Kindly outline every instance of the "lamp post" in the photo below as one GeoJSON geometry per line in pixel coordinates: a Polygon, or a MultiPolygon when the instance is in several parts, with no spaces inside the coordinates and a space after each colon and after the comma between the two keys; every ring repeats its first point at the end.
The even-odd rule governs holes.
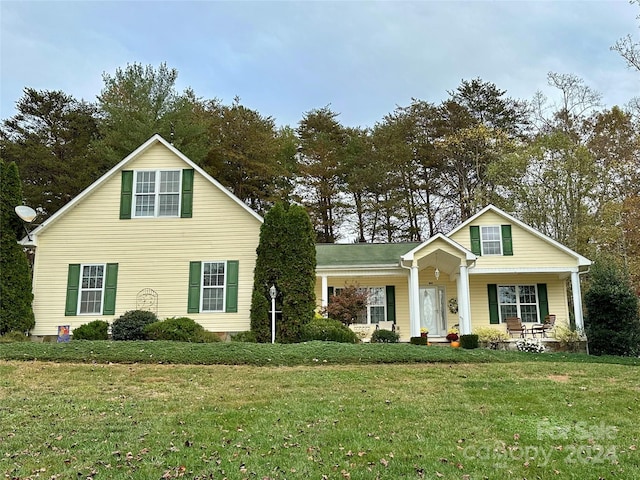
{"type": "Polygon", "coordinates": [[[272,332],[271,339],[271,343],[274,344],[275,342],[275,330],[276,308],[276,302],[277,291],[275,285],[272,285],[269,290],[269,292],[271,299],[271,328],[272,332]]]}

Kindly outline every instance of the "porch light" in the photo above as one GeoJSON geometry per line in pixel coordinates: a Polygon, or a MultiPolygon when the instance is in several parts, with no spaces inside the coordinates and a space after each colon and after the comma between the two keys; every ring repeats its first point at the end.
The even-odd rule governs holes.
{"type": "Polygon", "coordinates": [[[438,268],[436,266],[435,272],[434,270],[434,275],[437,281],[438,279],[439,281],[440,273],[440,272],[438,268]]]}

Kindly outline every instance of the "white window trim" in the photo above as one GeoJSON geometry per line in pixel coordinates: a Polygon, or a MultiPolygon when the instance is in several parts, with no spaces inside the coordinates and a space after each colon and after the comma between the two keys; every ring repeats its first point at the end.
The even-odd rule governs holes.
{"type": "MultiPolygon", "coordinates": [[[[539,296],[538,291],[537,284],[497,284],[498,304],[498,311],[501,323],[505,323],[506,319],[502,317],[502,312],[501,305],[507,305],[500,302],[500,287],[509,287],[516,286],[516,301],[517,317],[522,319],[520,298],[519,291],[519,287],[534,287],[536,298],[536,314],[539,323],[540,321],[540,309],[539,296]]],[[[528,303],[524,305],[532,305],[528,303]]]]}
{"type": "Polygon", "coordinates": [[[103,315],[105,295],[106,278],[107,270],[107,265],[102,263],[91,263],[89,264],[81,264],[80,269],[78,287],[78,301],[76,311],[78,315],[86,316],[87,315],[103,315]],[[100,289],[101,293],[100,309],[99,312],[88,312],[82,313],[81,311],[82,295],[83,291],[99,291],[95,288],[86,288],[86,289],[82,287],[83,273],[85,267],[92,267],[95,266],[103,266],[103,275],[102,288],[100,289]]]}
{"type": "MultiPolygon", "coordinates": [[[[485,226],[480,226],[480,234],[481,256],[503,256],[503,248],[502,229],[500,225],[487,225],[485,226]],[[499,253],[485,253],[485,241],[483,238],[483,233],[485,228],[497,228],[499,235],[499,253]]],[[[486,242],[495,242],[495,240],[486,240],[486,242]]]]}
{"type": "Polygon", "coordinates": [[[179,218],[180,216],[182,203],[182,187],[183,177],[181,169],[143,169],[141,170],[134,170],[133,189],[132,196],[133,194],[131,217],[139,219],[152,218],[179,218]],[[161,172],[179,172],[178,201],[178,211],[176,215],[168,215],[158,216],[159,211],[160,185],[161,172]],[[136,187],[139,173],[146,173],[148,172],[155,172],[155,185],[154,194],[155,198],[154,203],[154,216],[139,215],[141,216],[136,215],[136,207],[138,195],[149,195],[147,194],[136,194],[136,187]]]}
{"type": "Polygon", "coordinates": [[[226,260],[210,260],[201,262],[200,292],[200,312],[205,313],[222,313],[226,312],[226,296],[227,284],[228,266],[226,260]],[[222,287],[218,286],[214,287],[205,287],[204,282],[205,269],[204,265],[208,263],[222,263],[224,266],[224,278],[222,287]],[[222,310],[204,310],[204,294],[205,288],[222,288],[222,310]]]}

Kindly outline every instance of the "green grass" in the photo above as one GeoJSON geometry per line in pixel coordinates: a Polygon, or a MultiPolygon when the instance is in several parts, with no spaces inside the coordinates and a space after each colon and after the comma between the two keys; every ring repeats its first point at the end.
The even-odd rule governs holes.
{"type": "Polygon", "coordinates": [[[534,354],[519,352],[494,351],[486,349],[464,350],[441,346],[426,347],[407,344],[345,344],[317,341],[298,344],[258,344],[239,342],[204,344],[162,341],[117,342],[107,341],[72,341],[68,343],[42,343],[28,342],[0,344],[0,360],[37,360],[80,363],[148,363],[210,365],[216,364],[270,366],[287,366],[329,364],[335,365],[389,363],[469,363],[533,361],[538,362],[549,362],[564,361],[582,363],[610,363],[632,365],[640,365],[640,359],[608,356],[598,357],[576,354],[534,354]]]}
{"type": "Polygon", "coordinates": [[[315,343],[293,346],[236,344],[179,346],[163,342],[144,343],[72,342],[66,345],[38,344],[39,350],[23,351],[24,344],[1,345],[0,386],[0,470],[7,478],[158,479],[162,478],[239,479],[396,479],[409,478],[478,479],[489,478],[640,479],[640,457],[636,449],[640,442],[640,369],[632,364],[592,363],[587,356],[524,355],[510,352],[469,351],[401,345],[340,346],[315,343]],[[193,358],[209,364],[215,359],[245,358],[248,363],[262,364],[264,355],[281,365],[297,361],[301,366],[195,365],[142,364],[144,354],[158,355],[168,349],[162,362],[185,363],[189,349],[196,349],[193,358]],[[5,360],[35,354],[70,363],[74,351],[84,364],[5,360]],[[115,350],[121,350],[121,359],[138,364],[108,364],[115,350]],[[336,355],[364,365],[337,365],[336,355]],[[383,364],[392,357],[409,363],[383,364]],[[410,350],[421,352],[416,360],[410,350]]]}

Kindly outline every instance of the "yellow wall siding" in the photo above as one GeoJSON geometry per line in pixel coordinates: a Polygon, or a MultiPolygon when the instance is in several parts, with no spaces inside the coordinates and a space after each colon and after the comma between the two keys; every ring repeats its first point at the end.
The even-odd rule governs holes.
{"type": "MultiPolygon", "coordinates": [[[[396,327],[400,336],[401,341],[408,341],[410,336],[409,311],[408,277],[399,275],[389,276],[373,276],[351,277],[338,277],[330,276],[328,279],[328,287],[342,288],[346,285],[354,284],[362,288],[395,286],[396,320],[396,327]]],[[[320,308],[322,293],[322,282],[320,277],[317,277],[315,289],[318,311],[320,308]]]]}
{"type": "Polygon", "coordinates": [[[568,324],[569,318],[567,295],[566,280],[559,279],[557,275],[541,274],[530,275],[471,275],[469,283],[472,329],[489,326],[506,329],[504,325],[491,325],[489,319],[487,284],[508,285],[531,285],[545,282],[547,286],[549,313],[556,315],[556,322],[568,324]]]}
{"type": "MultiPolygon", "coordinates": [[[[249,329],[249,313],[257,244],[261,222],[198,173],[194,177],[193,218],[151,218],[119,220],[121,176],[118,172],[44,231],[38,238],[39,243],[34,274],[34,310],[36,317],[35,335],[51,335],[56,333],[58,325],[70,324],[73,328],[98,318],[111,321],[126,311],[136,309],[136,295],[143,288],[153,288],[158,294],[158,317],[189,316],[211,331],[240,331],[249,329]],[[238,313],[187,314],[187,304],[189,261],[239,260],[238,313]],[[64,316],[68,265],[73,263],[119,263],[115,316],[78,315],[64,316]]],[[[157,144],[126,165],[126,170],[149,169],[181,169],[189,167],[162,145],[157,144]]]]}
{"type": "MultiPolygon", "coordinates": [[[[551,244],[532,234],[515,224],[511,224],[513,249],[513,256],[503,256],[493,255],[479,256],[476,263],[476,268],[512,268],[532,266],[540,266],[542,261],[545,267],[561,267],[576,266],[576,258],[560,250],[551,244]]],[[[507,220],[493,212],[488,211],[473,222],[473,226],[496,226],[510,224],[507,220]]],[[[454,234],[450,238],[471,251],[469,224],[454,234]]]]}

